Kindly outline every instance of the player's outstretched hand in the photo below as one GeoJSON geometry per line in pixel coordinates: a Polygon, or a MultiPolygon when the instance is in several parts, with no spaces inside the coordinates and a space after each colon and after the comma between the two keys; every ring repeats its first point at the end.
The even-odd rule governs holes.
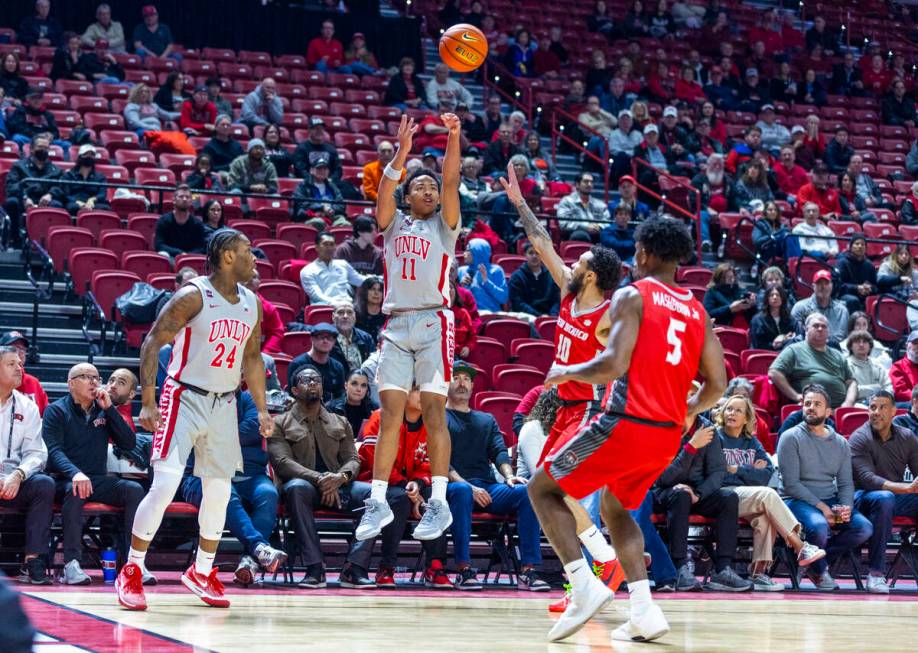
{"type": "Polygon", "coordinates": [[[397,137],[399,144],[399,149],[407,153],[412,149],[414,135],[418,132],[419,126],[414,124],[414,119],[403,113],[397,132],[397,137]]]}
{"type": "Polygon", "coordinates": [[[567,367],[562,365],[553,364],[549,370],[544,383],[545,388],[548,389],[555,385],[559,385],[571,379],[567,372],[567,367]]]}
{"type": "Polygon", "coordinates": [[[274,426],[274,421],[270,414],[265,410],[261,410],[258,414],[260,432],[263,438],[268,438],[273,434],[274,426]]]}
{"type": "Polygon", "coordinates": [[[507,178],[499,178],[500,183],[506,192],[508,198],[512,204],[517,205],[523,201],[523,197],[520,189],[518,180],[516,176],[515,170],[512,164],[508,164],[507,169],[507,178]]]}
{"type": "Polygon", "coordinates": [[[143,405],[139,415],[139,421],[142,427],[152,433],[157,433],[162,422],[162,416],[158,406],[154,404],[155,405],[143,405]]]}
{"type": "Polygon", "coordinates": [[[454,113],[443,113],[440,117],[445,127],[447,127],[451,134],[458,134],[461,130],[461,120],[454,113]]]}

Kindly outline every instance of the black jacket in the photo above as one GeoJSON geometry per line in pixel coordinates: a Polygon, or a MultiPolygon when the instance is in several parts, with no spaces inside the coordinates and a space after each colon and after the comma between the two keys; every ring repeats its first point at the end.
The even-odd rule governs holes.
{"type": "Polygon", "coordinates": [[[3,70],[0,74],[0,86],[4,89],[6,97],[14,98],[20,100],[24,100],[28,89],[28,83],[22,75],[18,74],[10,74],[3,70]]]}
{"type": "Polygon", "coordinates": [[[843,64],[837,64],[833,67],[832,80],[831,78],[830,88],[833,93],[848,95],[853,91],[862,90],[854,88],[853,84],[857,82],[863,82],[862,70],[855,64],[851,70],[847,70],[843,64]]]}
{"type": "Polygon", "coordinates": [[[866,257],[860,261],[856,259],[848,252],[842,252],[839,257],[836,264],[836,270],[839,281],[838,288],[839,294],[859,296],[856,287],[865,282],[869,282],[876,293],[877,287],[877,271],[873,264],[866,257]]]}
{"type": "Polygon", "coordinates": [[[210,155],[212,166],[214,172],[228,171],[229,167],[233,160],[244,153],[242,146],[239,142],[231,138],[226,142],[220,141],[213,137],[204,147],[201,153],[210,155]]]}
{"type": "Polygon", "coordinates": [[[206,250],[206,239],[203,223],[192,214],[184,224],[180,225],[175,220],[174,213],[170,212],[160,217],[156,224],[154,246],[154,251],[164,251],[173,256],[185,253],[192,253],[203,254],[206,250]]]}
{"type": "Polygon", "coordinates": [[[60,193],[60,189],[55,182],[61,180],[62,172],[54,163],[47,161],[43,168],[39,168],[31,157],[16,161],[6,176],[6,198],[14,198],[22,200],[26,197],[37,203],[44,194],[49,193],[54,197],[60,193]],[[35,182],[23,180],[30,177],[41,178],[48,181],[35,182]]]}
{"type": "Polygon", "coordinates": [[[482,174],[488,175],[497,172],[504,172],[511,157],[522,152],[520,149],[510,142],[506,155],[503,151],[502,144],[498,139],[489,143],[483,154],[483,161],[482,174]]]}
{"type": "Polygon", "coordinates": [[[828,166],[831,173],[838,174],[846,171],[851,158],[855,153],[853,148],[849,143],[842,147],[834,137],[826,146],[824,157],[824,163],[828,166]]]}
{"type": "Polygon", "coordinates": [[[20,24],[17,36],[19,43],[26,45],[35,45],[40,38],[45,38],[49,40],[52,47],[56,47],[60,45],[63,32],[60,22],[55,17],[49,16],[44,19],[40,19],[37,15],[33,14],[23,20],[20,24]]]}
{"type": "Polygon", "coordinates": [[[51,73],[50,71],[49,77],[53,80],[64,79],[72,80],[76,79],[74,73],[82,73],[81,67],[83,58],[87,56],[81,53],[74,62],[65,46],[54,51],[51,73]]]}
{"type": "Polygon", "coordinates": [[[777,324],[769,314],[759,312],[752,319],[749,332],[751,348],[774,351],[776,350],[773,344],[774,339],[781,335],[796,332],[796,323],[789,315],[781,317],[777,324]]]}
{"type": "Polygon", "coordinates": [[[331,179],[336,180],[341,179],[342,168],[337,150],[334,146],[329,143],[314,144],[307,140],[298,144],[293,154],[293,164],[296,176],[303,178],[309,177],[311,164],[317,157],[323,154],[327,156],[329,160],[329,167],[331,179]]]}
{"type": "MultiPolygon", "coordinates": [[[[97,205],[107,203],[107,187],[99,185],[86,186],[80,185],[70,185],[62,184],[57,190],[56,199],[66,206],[70,202],[80,201],[85,202],[93,196],[97,205]]],[[[63,174],[62,181],[70,181],[93,182],[100,184],[106,183],[106,177],[93,168],[85,179],[81,174],[77,166],[63,174]]]]}
{"type": "Polygon", "coordinates": [[[31,138],[37,134],[50,133],[54,139],[59,139],[59,131],[54,117],[51,112],[46,110],[37,112],[28,111],[26,106],[20,106],[10,117],[7,122],[8,131],[12,135],[19,134],[31,138]]]}
{"type": "MultiPolygon", "coordinates": [[[[408,98],[408,88],[403,76],[399,73],[390,78],[384,98],[384,105],[390,105],[401,104],[405,103],[408,98]]],[[[420,98],[425,105],[426,93],[423,84],[417,74],[413,74],[410,81],[413,87],[416,98],[420,98]]]]}
{"type": "Polygon", "coordinates": [[[700,500],[709,496],[720,489],[726,476],[726,465],[720,440],[716,435],[710,444],[699,450],[695,450],[687,445],[692,435],[688,433],[682,437],[682,447],[672,462],[663,472],[656,482],[655,489],[660,490],[665,490],[681,483],[691,487],[700,500]]]}
{"type": "MultiPolygon", "coordinates": [[[[307,211],[322,211],[322,205],[329,200],[317,199],[318,188],[314,183],[311,175],[307,172],[306,176],[302,182],[296,187],[292,196],[293,202],[293,215],[305,219],[307,216],[307,211]]],[[[327,179],[326,185],[332,195],[331,201],[341,202],[342,198],[342,194],[336,183],[331,179],[327,179]]],[[[333,207],[337,212],[344,213],[344,204],[332,204],[333,207]]]]}
{"type": "Polygon", "coordinates": [[[549,315],[554,315],[558,313],[560,300],[560,290],[545,267],[537,278],[525,262],[509,277],[509,297],[513,311],[521,312],[536,316],[549,315]]]}
{"type": "Polygon", "coordinates": [[[125,79],[125,73],[123,67],[116,62],[100,59],[98,56],[88,53],[83,55],[78,63],[78,71],[85,75],[90,82],[97,81],[94,76],[100,74],[110,77],[116,78],[122,81],[125,79]]]}
{"type": "Polygon", "coordinates": [[[882,120],[885,125],[904,126],[906,121],[918,122],[914,101],[908,95],[904,96],[902,100],[897,100],[894,95],[890,94],[883,99],[882,106],[882,120]]]}
{"type": "Polygon", "coordinates": [[[900,210],[900,216],[903,224],[911,225],[918,224],[918,202],[912,197],[905,199],[900,210]]]}
{"type": "MultiPolygon", "coordinates": [[[[376,342],[372,336],[366,332],[354,326],[352,338],[360,353],[361,359],[365,361],[377,348],[376,342]]],[[[349,366],[340,343],[336,341],[335,345],[330,354],[331,357],[340,362],[347,374],[353,371],[349,366]]]]}
{"type": "Polygon", "coordinates": [[[288,384],[293,383],[300,369],[307,365],[315,367],[319,372],[323,381],[323,402],[328,403],[344,395],[345,391],[344,385],[346,381],[346,375],[345,366],[334,357],[330,357],[326,363],[320,364],[314,361],[308,351],[293,359],[288,367],[288,384]]]}
{"type": "MultiPolygon", "coordinates": [[[[705,294],[703,304],[708,313],[717,325],[726,326],[731,324],[735,314],[729,309],[732,303],[745,297],[748,293],[737,284],[731,286],[725,285],[719,285],[709,288],[705,294]]],[[[745,313],[747,320],[752,318],[755,309],[748,309],[745,313]]]]}

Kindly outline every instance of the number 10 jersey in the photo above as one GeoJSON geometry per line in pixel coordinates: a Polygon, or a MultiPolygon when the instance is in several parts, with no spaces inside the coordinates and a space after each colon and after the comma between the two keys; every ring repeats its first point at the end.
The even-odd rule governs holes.
{"type": "MultiPolygon", "coordinates": [[[[561,365],[579,364],[590,361],[603,351],[604,345],[597,339],[597,328],[603,316],[609,309],[610,302],[606,300],[594,307],[580,312],[576,311],[574,304],[577,295],[568,293],[562,298],[555,333],[555,363],[561,365]]],[[[597,385],[576,381],[568,381],[558,386],[558,397],[566,401],[598,401],[604,396],[605,384],[597,385]]]]}

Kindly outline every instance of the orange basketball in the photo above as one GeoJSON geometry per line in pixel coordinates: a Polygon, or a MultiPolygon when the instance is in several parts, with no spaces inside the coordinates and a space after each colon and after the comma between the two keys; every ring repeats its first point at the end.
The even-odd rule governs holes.
{"type": "Polygon", "coordinates": [[[483,33],[476,27],[470,24],[456,24],[446,30],[442,35],[439,42],[439,54],[442,60],[448,67],[457,72],[470,72],[483,65],[488,53],[488,43],[483,33]]]}

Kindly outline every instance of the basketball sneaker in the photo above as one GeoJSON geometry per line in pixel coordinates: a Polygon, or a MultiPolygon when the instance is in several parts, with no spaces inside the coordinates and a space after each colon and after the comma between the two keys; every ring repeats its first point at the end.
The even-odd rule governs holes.
{"type": "Polygon", "coordinates": [[[266,544],[260,544],[256,549],[255,553],[258,564],[268,573],[274,574],[281,565],[285,563],[288,557],[284,551],[272,547],[266,544]]]}
{"type": "Polygon", "coordinates": [[[430,500],[426,505],[426,509],[420,521],[413,532],[414,539],[425,541],[438,539],[452,523],[452,516],[448,504],[440,500],[430,500]]]}
{"type": "Polygon", "coordinates": [[[259,570],[258,565],[252,557],[248,555],[243,555],[235,571],[233,580],[234,584],[242,587],[246,587],[254,583],[256,575],[259,570]]]}
{"type": "Polygon", "coordinates": [[[455,586],[459,591],[477,591],[482,589],[483,587],[477,576],[477,570],[470,567],[466,567],[459,570],[456,577],[455,586]]]}
{"type": "Polygon", "coordinates": [[[579,591],[575,590],[571,592],[569,603],[565,611],[549,632],[548,637],[549,641],[559,641],[572,635],[581,629],[593,616],[599,612],[613,600],[615,594],[600,582],[594,578],[587,587],[579,591]]]}
{"type": "Polygon", "coordinates": [[[445,571],[442,561],[435,559],[429,565],[424,574],[424,583],[425,587],[435,589],[453,589],[453,585],[445,571]]]}
{"type": "Polygon", "coordinates": [[[115,580],[115,587],[119,604],[126,609],[137,611],[146,610],[147,605],[143,588],[142,577],[142,572],[139,566],[134,563],[129,562],[123,566],[115,580]]]}
{"type": "Polygon", "coordinates": [[[182,574],[181,579],[182,583],[193,593],[199,597],[204,603],[212,607],[223,608],[228,608],[231,602],[225,598],[223,585],[217,576],[218,571],[215,566],[207,577],[196,571],[194,563],[192,565],[182,574]]]}
{"type": "Polygon", "coordinates": [[[654,640],[668,633],[670,629],[669,625],[661,609],[656,604],[652,604],[649,609],[639,616],[632,615],[629,621],[615,629],[612,634],[612,639],[620,641],[627,641],[644,642],[654,640]]]}
{"type": "Polygon", "coordinates": [[[798,566],[805,567],[825,557],[826,553],[824,550],[812,544],[804,542],[804,545],[798,553],[797,558],[797,562],[798,566]]]}
{"type": "Polygon", "coordinates": [[[568,582],[563,585],[565,592],[562,598],[548,606],[548,611],[551,613],[563,613],[567,608],[570,602],[570,596],[572,587],[568,582]]]}
{"type": "Polygon", "coordinates": [[[379,565],[375,578],[376,587],[390,589],[396,588],[396,582],[394,578],[394,570],[391,566],[379,565]]]}
{"type": "Polygon", "coordinates": [[[625,574],[621,565],[617,559],[605,562],[593,562],[593,572],[596,577],[614,592],[618,590],[625,578],[625,574]]]}
{"type": "Polygon", "coordinates": [[[386,501],[378,501],[371,498],[365,500],[365,511],[355,532],[355,538],[359,541],[363,541],[375,538],[379,536],[382,529],[394,520],[394,515],[386,501]]]}

